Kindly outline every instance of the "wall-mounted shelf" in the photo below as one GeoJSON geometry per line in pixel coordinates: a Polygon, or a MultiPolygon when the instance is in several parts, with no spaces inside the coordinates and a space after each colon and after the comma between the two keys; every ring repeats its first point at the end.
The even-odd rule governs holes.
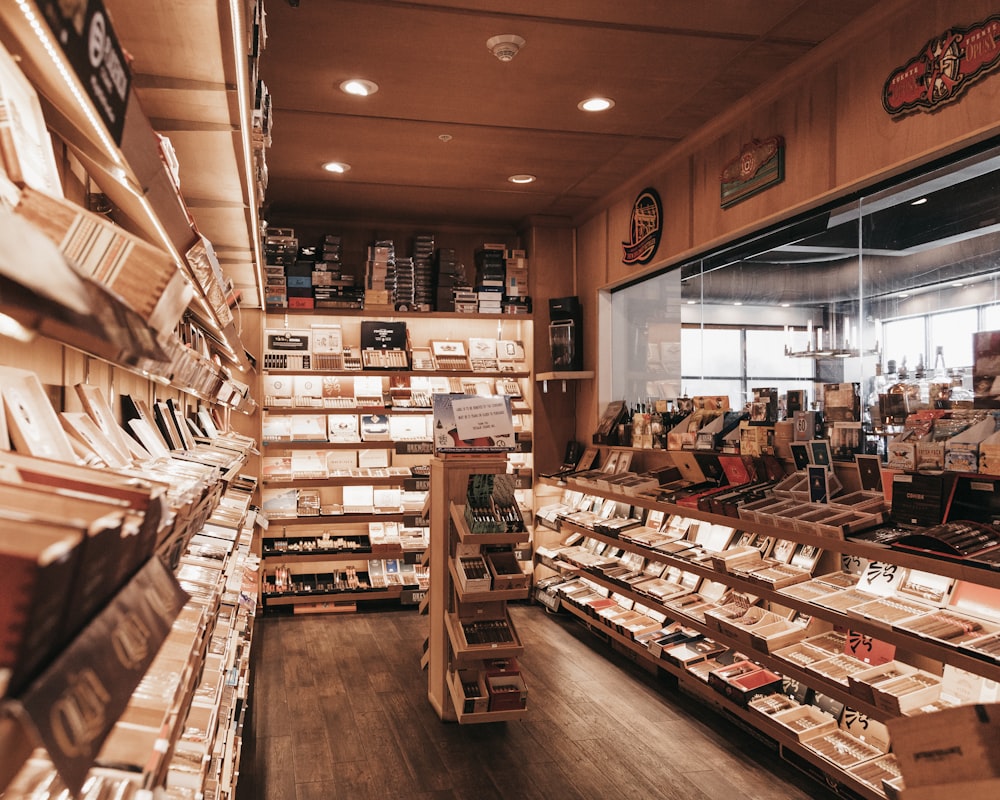
{"type": "Polygon", "coordinates": [[[543,392],[548,392],[548,381],[561,381],[562,391],[566,392],[568,381],[593,379],[595,376],[595,371],[569,371],[565,372],[552,372],[536,373],[535,380],[542,383],[542,388],[543,392]]]}

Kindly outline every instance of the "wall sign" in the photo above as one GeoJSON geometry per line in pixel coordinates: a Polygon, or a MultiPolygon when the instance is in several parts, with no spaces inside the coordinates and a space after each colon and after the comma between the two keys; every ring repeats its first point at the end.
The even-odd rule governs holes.
{"type": "Polygon", "coordinates": [[[932,111],[943,105],[956,99],[970,86],[997,69],[1000,59],[1000,15],[995,15],[965,28],[952,28],[927,42],[920,53],[905,65],[896,69],[885,82],[882,93],[882,104],[887,113],[895,115],[918,111],[932,111]]]}
{"type": "Polygon", "coordinates": [[[744,145],[739,155],[724,166],[720,177],[721,189],[720,199],[722,208],[727,208],[784,180],[784,157],[785,145],[782,137],[775,136],[763,141],[755,139],[744,145]]]}
{"type": "Polygon", "coordinates": [[[54,35],[116,144],[120,144],[122,135],[131,79],[123,51],[112,28],[111,22],[101,0],[88,0],[84,2],[66,3],[55,0],[40,0],[39,6],[54,35]]]}
{"type": "Polygon", "coordinates": [[[661,200],[657,191],[650,186],[641,191],[634,202],[630,218],[630,241],[623,241],[623,263],[628,265],[650,263],[658,247],[662,231],[663,217],[661,200]]]}

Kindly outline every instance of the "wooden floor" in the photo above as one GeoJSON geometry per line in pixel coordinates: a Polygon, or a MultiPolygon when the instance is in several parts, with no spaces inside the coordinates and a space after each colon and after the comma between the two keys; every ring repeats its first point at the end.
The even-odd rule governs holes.
{"type": "Polygon", "coordinates": [[[798,773],[758,741],[611,651],[569,617],[548,615],[540,606],[513,605],[510,612],[526,650],[520,661],[529,690],[529,715],[516,722],[461,726],[440,721],[426,698],[426,673],[418,666],[427,622],[412,609],[331,616],[267,617],[258,620],[255,635],[255,671],[238,800],[428,800],[518,798],[601,800],[625,796],[677,800],[833,798],[823,787],[798,773]]]}

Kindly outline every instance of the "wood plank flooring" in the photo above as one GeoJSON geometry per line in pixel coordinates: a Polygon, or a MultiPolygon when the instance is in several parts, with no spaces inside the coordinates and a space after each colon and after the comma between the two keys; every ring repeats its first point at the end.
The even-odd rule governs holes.
{"type": "Polygon", "coordinates": [[[800,800],[835,797],[818,784],[800,774],[758,741],[610,650],[566,615],[550,616],[540,606],[516,604],[509,610],[527,650],[520,661],[529,690],[529,715],[515,722],[463,726],[440,722],[426,697],[426,674],[419,666],[427,620],[410,609],[329,616],[265,617],[256,622],[253,686],[237,800],[462,800],[521,799],[600,800],[629,796],[669,800],[800,800]]]}

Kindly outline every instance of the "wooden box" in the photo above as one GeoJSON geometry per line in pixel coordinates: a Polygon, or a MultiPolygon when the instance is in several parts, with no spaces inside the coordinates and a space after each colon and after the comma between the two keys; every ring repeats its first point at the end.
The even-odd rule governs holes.
{"type": "Polygon", "coordinates": [[[486,686],[488,694],[488,711],[507,711],[524,709],[527,705],[527,688],[520,673],[512,672],[513,673],[491,674],[486,675],[486,686]]]}

